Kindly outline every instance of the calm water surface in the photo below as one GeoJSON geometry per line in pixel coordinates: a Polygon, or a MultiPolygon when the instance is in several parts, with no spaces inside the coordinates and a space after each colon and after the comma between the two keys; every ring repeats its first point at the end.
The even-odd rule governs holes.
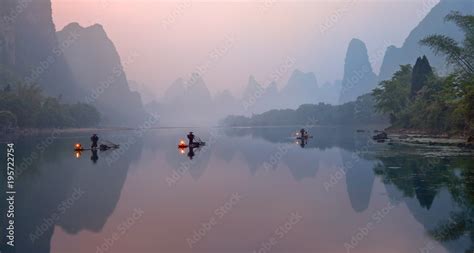
{"type": "MultiPolygon", "coordinates": [[[[50,252],[54,253],[97,252],[289,252],[428,252],[432,253],[453,252],[473,252],[474,226],[474,162],[472,154],[460,154],[459,150],[402,146],[374,143],[370,139],[371,133],[357,133],[354,129],[326,128],[309,129],[314,137],[302,145],[291,138],[294,128],[218,129],[191,129],[207,143],[207,147],[191,151],[177,149],[177,144],[189,129],[173,129],[151,130],[144,133],[129,131],[99,133],[101,139],[123,144],[120,150],[92,153],[88,150],[77,155],[71,150],[76,142],[88,144],[89,133],[63,134],[56,138],[50,135],[32,137],[16,140],[16,159],[18,177],[16,181],[16,252],[50,252]]],[[[2,228],[6,227],[4,214],[7,205],[2,201],[2,228]]],[[[2,252],[8,251],[2,235],[2,252]]]]}

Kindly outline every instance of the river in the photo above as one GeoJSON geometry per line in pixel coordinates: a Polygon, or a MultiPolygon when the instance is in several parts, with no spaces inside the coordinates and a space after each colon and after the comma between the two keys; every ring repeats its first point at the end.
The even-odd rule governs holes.
{"type": "MultiPolygon", "coordinates": [[[[75,143],[89,144],[90,133],[46,134],[15,139],[15,251],[24,253],[143,252],[260,252],[352,252],[356,253],[401,252],[472,252],[474,248],[474,160],[472,154],[455,148],[391,145],[387,143],[374,143],[371,139],[373,131],[359,132],[352,128],[330,127],[309,128],[313,137],[303,144],[293,137],[298,128],[282,127],[278,128],[195,128],[159,129],[143,131],[110,131],[98,133],[101,140],[121,144],[120,149],[96,152],[86,151],[79,153],[72,151],[75,143]],[[192,150],[177,148],[177,143],[191,130],[206,142],[206,146],[192,150]]],[[[7,202],[1,201],[2,228],[7,227],[7,202]]],[[[6,244],[7,238],[2,236],[2,252],[15,252],[6,244]]],[[[1,199],[7,198],[2,190],[1,199]]],[[[6,174],[1,180],[6,183],[6,174]]]]}

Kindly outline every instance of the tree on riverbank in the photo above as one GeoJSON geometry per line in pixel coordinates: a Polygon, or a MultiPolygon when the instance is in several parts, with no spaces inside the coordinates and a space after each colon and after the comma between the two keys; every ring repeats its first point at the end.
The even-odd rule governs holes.
{"type": "Polygon", "coordinates": [[[421,89],[423,87],[428,84],[428,83],[430,79],[433,75],[433,71],[428,60],[426,56],[423,56],[418,58],[413,68],[413,70],[411,82],[411,96],[412,98],[416,96],[417,94],[421,89]]]}
{"type": "Polygon", "coordinates": [[[270,110],[261,114],[255,114],[250,117],[240,116],[228,116],[220,123],[227,126],[275,126],[299,124],[304,125],[357,125],[380,124],[386,124],[387,120],[385,116],[374,112],[374,100],[370,93],[357,98],[357,100],[340,105],[333,105],[321,103],[317,104],[303,104],[297,109],[270,110]]]}
{"type": "Polygon", "coordinates": [[[46,97],[38,86],[24,84],[7,70],[1,68],[0,73],[0,104],[1,120],[7,124],[9,128],[21,127],[34,128],[50,128],[55,127],[59,128],[68,127],[85,127],[97,125],[100,119],[98,111],[92,106],[84,103],[66,104],[61,102],[60,98],[50,97],[46,97]]]}
{"type": "Polygon", "coordinates": [[[452,73],[445,77],[437,76],[432,70],[427,57],[419,58],[413,68],[409,65],[401,66],[400,70],[394,74],[391,80],[382,81],[372,94],[375,98],[377,111],[389,114],[393,127],[400,128],[422,129],[437,132],[474,132],[474,20],[474,16],[462,15],[456,11],[446,17],[447,21],[455,22],[465,34],[465,40],[460,44],[453,39],[443,35],[432,35],[419,42],[430,47],[438,54],[444,54],[449,65],[454,69],[452,73]]]}

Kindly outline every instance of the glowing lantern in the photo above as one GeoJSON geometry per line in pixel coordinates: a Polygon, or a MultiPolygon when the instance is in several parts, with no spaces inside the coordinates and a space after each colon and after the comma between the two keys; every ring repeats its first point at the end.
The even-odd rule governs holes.
{"type": "Polygon", "coordinates": [[[81,150],[83,149],[82,145],[78,143],[76,144],[75,145],[75,149],[76,151],[81,150]]]}

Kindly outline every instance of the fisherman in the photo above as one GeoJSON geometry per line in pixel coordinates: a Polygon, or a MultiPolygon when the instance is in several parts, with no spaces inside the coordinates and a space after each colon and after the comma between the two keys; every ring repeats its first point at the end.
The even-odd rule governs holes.
{"type": "Polygon", "coordinates": [[[307,134],[307,133],[303,127],[300,131],[300,136],[301,138],[305,138],[307,134]]]}
{"type": "Polygon", "coordinates": [[[96,135],[98,134],[93,134],[90,139],[91,139],[92,142],[91,149],[93,149],[97,148],[99,139],[100,138],[96,135]]]}
{"type": "Polygon", "coordinates": [[[189,132],[189,135],[188,133],[187,137],[189,141],[189,144],[188,145],[190,146],[194,144],[194,140],[195,136],[194,136],[193,132],[189,132]]]}

